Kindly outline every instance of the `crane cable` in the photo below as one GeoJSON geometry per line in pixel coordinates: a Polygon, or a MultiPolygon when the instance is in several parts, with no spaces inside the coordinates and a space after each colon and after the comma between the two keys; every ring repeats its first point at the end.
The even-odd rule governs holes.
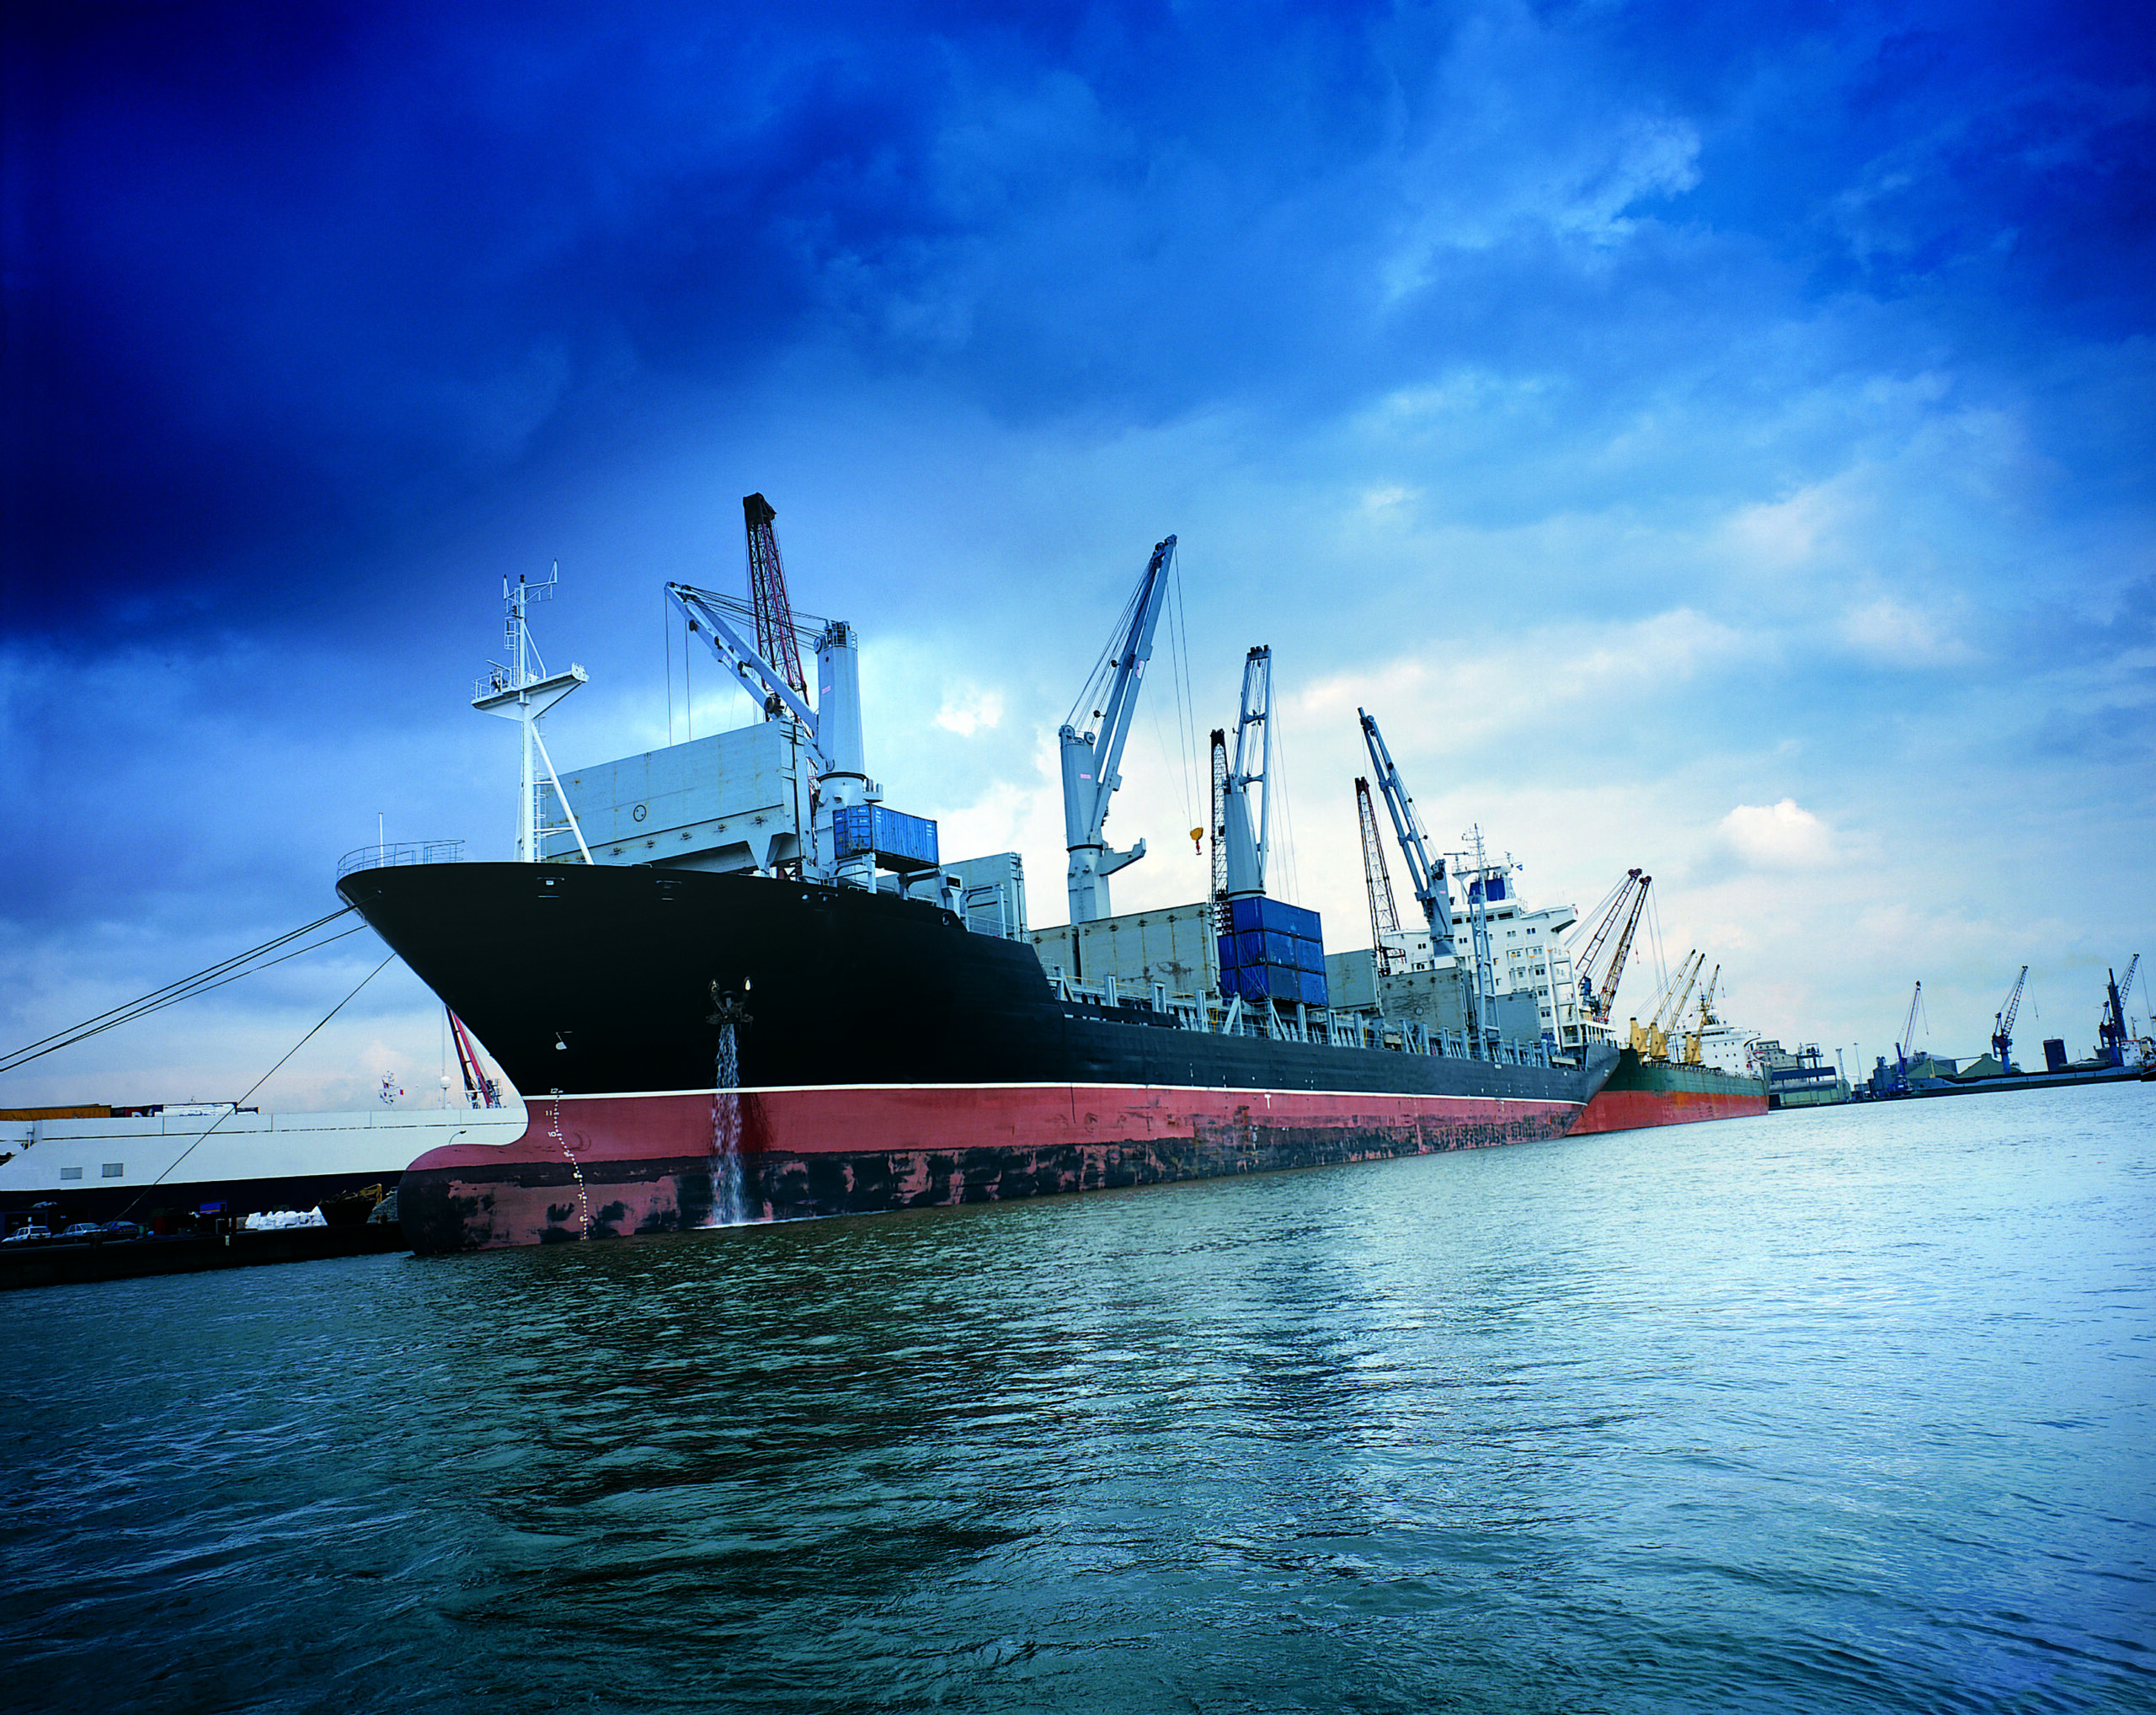
{"type": "Polygon", "coordinates": [[[337,921],[353,909],[350,906],[131,1002],[0,1056],[0,1073],[7,1072],[113,1028],[137,1019],[270,966],[324,947],[367,927],[364,923],[281,954],[276,951],[337,921]]]}
{"type": "Polygon", "coordinates": [[[243,1095],[225,1110],[152,1180],[128,1205],[123,1215],[131,1210],[215,1132],[225,1119],[241,1111],[243,1104],[375,978],[398,956],[393,950],[311,1028],[290,1050],[243,1095]]]}

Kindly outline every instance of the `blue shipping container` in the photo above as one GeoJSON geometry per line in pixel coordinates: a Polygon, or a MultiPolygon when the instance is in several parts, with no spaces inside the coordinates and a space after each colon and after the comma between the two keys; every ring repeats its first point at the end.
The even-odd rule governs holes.
{"type": "Polygon", "coordinates": [[[833,816],[837,858],[841,862],[870,856],[885,868],[899,873],[936,868],[939,862],[937,825],[932,820],[915,817],[874,804],[838,808],[833,816]]]}
{"type": "Polygon", "coordinates": [[[1294,941],[1294,957],[1293,962],[1299,970],[1323,975],[1325,969],[1322,944],[1320,941],[1299,938],[1294,941]]]}
{"type": "Polygon", "coordinates": [[[1230,927],[1238,932],[1267,930],[1309,939],[1321,939],[1320,913],[1258,895],[1230,900],[1230,927]]]}
{"type": "Polygon", "coordinates": [[[1268,930],[1246,932],[1235,935],[1236,953],[1234,963],[1244,965],[1267,964],[1293,966],[1298,963],[1298,943],[1294,937],[1268,930]]]}
{"type": "Polygon", "coordinates": [[[1306,1005],[1319,1007],[1328,1006],[1327,981],[1322,972],[1297,972],[1299,988],[1298,998],[1306,1005]]]}

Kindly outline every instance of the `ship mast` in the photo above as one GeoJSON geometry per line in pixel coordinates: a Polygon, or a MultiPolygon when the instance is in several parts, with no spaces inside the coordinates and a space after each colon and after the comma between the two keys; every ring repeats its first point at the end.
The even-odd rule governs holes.
{"type": "Polygon", "coordinates": [[[531,604],[549,599],[558,580],[558,563],[544,583],[533,584],[520,574],[514,586],[504,579],[507,665],[490,663],[490,676],[475,683],[472,707],[519,723],[521,735],[521,767],[515,853],[517,862],[537,863],[542,856],[539,843],[545,834],[570,832],[587,865],[594,862],[543,743],[539,724],[545,713],[589,678],[584,668],[573,663],[565,673],[548,676],[531,635],[527,615],[531,604]],[[561,827],[543,825],[539,806],[539,776],[536,764],[542,765],[567,820],[561,827]]]}

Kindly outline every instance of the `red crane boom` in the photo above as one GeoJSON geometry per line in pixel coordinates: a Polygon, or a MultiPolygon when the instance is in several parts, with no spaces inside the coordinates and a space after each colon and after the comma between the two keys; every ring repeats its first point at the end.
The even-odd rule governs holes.
{"type": "Polygon", "coordinates": [[[774,526],[776,511],[760,492],[744,497],[743,503],[747,537],[750,592],[755,614],[757,650],[776,669],[796,693],[805,700],[808,694],[774,526]]]}

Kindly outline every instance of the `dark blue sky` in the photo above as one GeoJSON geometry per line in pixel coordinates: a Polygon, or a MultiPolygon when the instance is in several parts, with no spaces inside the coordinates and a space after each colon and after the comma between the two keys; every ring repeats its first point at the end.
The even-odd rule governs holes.
{"type": "MultiPolygon", "coordinates": [[[[1529,893],[1589,901],[1630,862],[1667,877],[1670,934],[1726,952],[1742,1023],[1878,1046],[1908,980],[1926,975],[1966,1044],[2039,941],[2065,1027],[2090,970],[2144,941],[2156,724],[2156,33],[2130,8],[1472,6],[1437,8],[617,8],[15,7],[5,23],[5,553],[0,600],[0,776],[19,836],[0,865],[0,1023],[22,1039],[316,913],[335,853],[391,822],[497,845],[509,820],[507,751],[461,700],[496,635],[499,578],[562,560],[566,584],[542,638],[593,665],[594,685],[558,717],[558,748],[586,761],[664,735],[659,580],[739,581],[739,495],[771,493],[803,606],[855,617],[882,654],[878,767],[956,831],[1027,852],[1038,919],[1060,917],[1060,860],[1038,753],[1152,539],[1182,532],[1208,726],[1247,641],[1273,640],[1301,717],[1298,879],[1353,944],[1353,704],[1382,692],[1438,814],[1486,822],[1529,863],[1529,893]]],[[[1169,744],[1117,810],[1124,838],[1181,820],[1169,744]]],[[[313,1002],[305,987],[231,1024],[235,1071],[313,1002]]],[[[138,1042],[93,1064],[106,1082],[215,1054],[216,1033],[159,1056],[138,1042]]],[[[1163,864],[1132,872],[1123,899],[1165,904],[1201,884],[1163,864]]]]}

